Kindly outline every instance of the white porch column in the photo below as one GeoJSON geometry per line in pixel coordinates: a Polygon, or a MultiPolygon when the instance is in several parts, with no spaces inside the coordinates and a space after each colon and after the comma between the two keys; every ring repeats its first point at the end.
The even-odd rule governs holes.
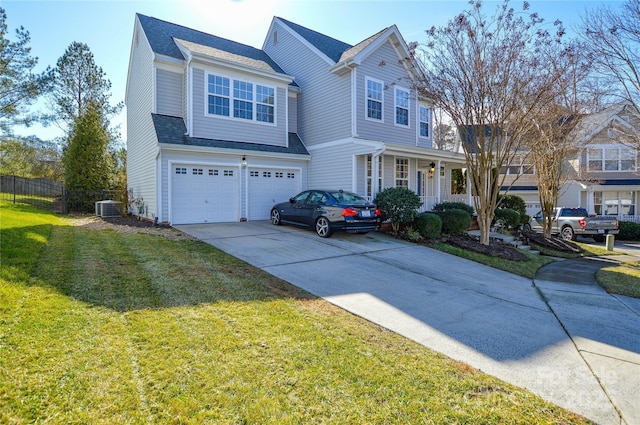
{"type": "Polygon", "coordinates": [[[586,195],[586,207],[587,211],[590,215],[595,213],[594,192],[592,187],[588,186],[586,195]]]}
{"type": "Polygon", "coordinates": [[[380,162],[379,157],[383,154],[385,149],[383,148],[378,150],[371,155],[371,202],[375,198],[378,192],[378,188],[380,168],[380,162]]]}
{"type": "Polygon", "coordinates": [[[436,203],[440,203],[442,202],[441,193],[441,175],[440,170],[441,164],[441,160],[438,160],[436,164],[436,168],[435,173],[436,171],[436,196],[437,198],[436,203]]]}

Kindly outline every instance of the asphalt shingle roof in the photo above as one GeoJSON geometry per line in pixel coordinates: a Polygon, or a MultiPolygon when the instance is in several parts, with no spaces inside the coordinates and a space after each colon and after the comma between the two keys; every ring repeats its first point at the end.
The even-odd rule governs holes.
{"type": "Polygon", "coordinates": [[[336,63],[338,63],[343,53],[344,52],[352,47],[351,45],[338,40],[294,23],[282,18],[278,17],[278,19],[285,23],[288,26],[332,60],[336,63]]]}
{"type": "Polygon", "coordinates": [[[221,140],[189,137],[185,135],[186,131],[186,127],[184,121],[181,117],[177,117],[155,114],[151,114],[159,143],[189,146],[196,146],[218,148],[247,151],[264,152],[299,155],[309,155],[309,153],[299,137],[296,133],[289,133],[289,143],[288,147],[276,146],[253,143],[240,142],[227,140],[221,140]]]}
{"type": "Polygon", "coordinates": [[[282,74],[286,74],[264,51],[253,47],[219,37],[158,19],[139,14],[136,14],[142,26],[153,51],[156,53],[183,60],[184,58],[175,42],[174,38],[209,47],[236,55],[242,56],[257,61],[267,63],[274,71],[282,74]]]}

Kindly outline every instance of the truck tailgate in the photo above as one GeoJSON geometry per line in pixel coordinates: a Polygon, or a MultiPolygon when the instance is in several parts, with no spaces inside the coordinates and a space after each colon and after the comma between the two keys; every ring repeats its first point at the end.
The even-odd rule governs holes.
{"type": "Polygon", "coordinates": [[[617,229],[617,217],[599,216],[597,217],[588,217],[586,225],[586,230],[610,229],[617,229]]]}

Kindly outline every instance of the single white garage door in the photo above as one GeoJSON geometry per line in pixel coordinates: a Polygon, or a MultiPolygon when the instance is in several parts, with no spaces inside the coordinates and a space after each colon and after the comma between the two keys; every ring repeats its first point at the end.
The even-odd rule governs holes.
{"type": "Polygon", "coordinates": [[[231,167],[204,165],[174,165],[172,172],[172,199],[172,213],[171,220],[173,224],[211,223],[216,222],[231,222],[238,221],[239,199],[238,169],[231,167]]]}
{"type": "Polygon", "coordinates": [[[270,211],[272,206],[277,203],[285,201],[299,192],[301,187],[300,182],[300,170],[290,169],[281,169],[257,168],[249,167],[248,184],[248,195],[249,203],[248,220],[265,220],[269,219],[270,211]]]}

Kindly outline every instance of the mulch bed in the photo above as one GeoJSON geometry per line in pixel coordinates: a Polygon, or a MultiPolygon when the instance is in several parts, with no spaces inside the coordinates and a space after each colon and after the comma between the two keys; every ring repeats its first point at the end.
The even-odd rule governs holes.
{"type": "Polygon", "coordinates": [[[177,230],[165,223],[159,223],[155,224],[149,220],[140,220],[136,217],[132,215],[113,217],[107,217],[101,218],[94,215],[85,215],[81,216],[75,216],[72,224],[88,229],[95,230],[100,230],[109,229],[121,233],[139,233],[154,234],[168,239],[177,240],[193,240],[191,236],[177,230]]]}
{"type": "Polygon", "coordinates": [[[582,253],[583,249],[576,244],[570,241],[565,240],[559,237],[553,236],[551,238],[547,238],[542,234],[534,232],[524,232],[525,237],[526,237],[533,243],[539,246],[548,248],[557,251],[561,252],[574,253],[582,253]]]}
{"type": "Polygon", "coordinates": [[[468,235],[448,236],[443,237],[436,240],[424,240],[426,239],[411,240],[405,230],[400,230],[396,236],[392,230],[383,228],[381,231],[395,237],[427,246],[440,242],[467,250],[476,252],[494,257],[498,257],[514,261],[525,261],[527,257],[519,250],[513,246],[505,244],[499,241],[491,239],[489,245],[482,245],[478,239],[468,235]]]}
{"type": "Polygon", "coordinates": [[[458,236],[450,236],[445,239],[444,242],[453,246],[487,255],[494,257],[498,257],[513,261],[525,261],[527,257],[520,251],[516,248],[491,239],[489,245],[483,245],[477,239],[467,235],[460,235],[458,236]]]}

